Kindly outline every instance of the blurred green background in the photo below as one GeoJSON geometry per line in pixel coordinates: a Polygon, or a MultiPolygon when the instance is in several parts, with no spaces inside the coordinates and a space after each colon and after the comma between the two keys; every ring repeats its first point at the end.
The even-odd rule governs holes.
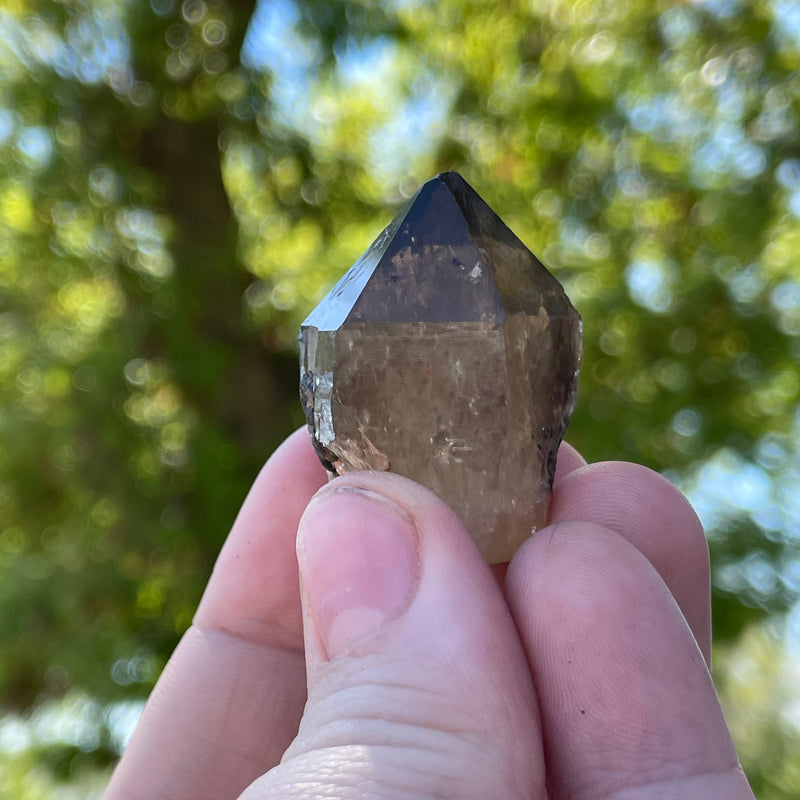
{"type": "Polygon", "coordinates": [[[800,130],[800,6],[792,0],[549,0],[488,3],[477,0],[261,0],[0,0],[0,799],[97,798],[146,694],[191,617],[219,548],[258,467],[284,435],[301,423],[294,338],[299,322],[423,181],[440,171],[458,169],[563,282],[585,321],[586,348],[579,403],[568,437],[590,459],[631,458],[663,472],[689,495],[707,527],[714,565],[715,674],[745,767],[761,799],[800,797],[800,130]]]}

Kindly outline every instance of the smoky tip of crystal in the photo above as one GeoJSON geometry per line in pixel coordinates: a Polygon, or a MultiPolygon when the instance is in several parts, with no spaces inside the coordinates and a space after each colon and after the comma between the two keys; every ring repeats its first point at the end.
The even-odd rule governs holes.
{"type": "Polygon", "coordinates": [[[459,172],[451,170],[439,173],[425,184],[430,184],[438,182],[443,184],[452,189],[462,189],[466,187],[472,188],[463,176],[459,172]]]}

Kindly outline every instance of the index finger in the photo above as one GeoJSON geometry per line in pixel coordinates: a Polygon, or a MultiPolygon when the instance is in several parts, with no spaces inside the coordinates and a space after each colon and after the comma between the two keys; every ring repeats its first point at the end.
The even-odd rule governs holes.
{"type": "Polygon", "coordinates": [[[154,800],[188,796],[199,800],[236,796],[251,782],[276,764],[296,733],[306,696],[305,665],[295,540],[300,516],[314,493],[327,479],[313,449],[306,429],[295,433],[270,458],[250,491],[218,559],[192,627],[187,631],[159,680],[105,795],[105,800],[145,797],[154,800]]]}
{"type": "Polygon", "coordinates": [[[640,465],[624,462],[601,462],[573,470],[556,484],[551,509],[551,523],[577,521],[597,523],[620,534],[647,558],[667,585],[687,621],[708,664],[711,657],[711,617],[709,552],[702,525],[687,499],[662,476],[640,465]]]}

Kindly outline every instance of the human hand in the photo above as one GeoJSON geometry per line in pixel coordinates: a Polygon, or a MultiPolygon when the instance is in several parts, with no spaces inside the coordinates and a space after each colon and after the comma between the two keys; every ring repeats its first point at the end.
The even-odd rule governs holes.
{"type": "Polygon", "coordinates": [[[242,800],[445,798],[510,798],[514,800],[665,800],[669,798],[753,799],[721,714],[709,673],[710,631],[708,553],[700,523],[684,498],[663,478],[637,465],[610,462],[586,466],[574,449],[561,446],[550,525],[521,547],[505,575],[493,575],[456,516],[428,490],[392,474],[356,473],[327,483],[305,431],[298,431],[272,456],[251,490],[219,558],[195,618],[162,675],[107,790],[106,800],[223,800],[241,795],[242,800]]]}

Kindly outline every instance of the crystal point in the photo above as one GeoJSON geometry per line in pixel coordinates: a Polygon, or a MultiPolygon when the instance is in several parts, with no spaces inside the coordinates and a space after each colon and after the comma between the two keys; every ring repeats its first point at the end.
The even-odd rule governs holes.
{"type": "Polygon", "coordinates": [[[459,174],[444,173],[426,183],[305,320],[300,330],[301,397],[314,444],[325,467],[338,474],[361,469],[390,470],[411,478],[433,490],[458,513],[490,564],[509,560],[520,544],[547,520],[557,450],[574,407],[581,354],[581,320],[558,282],[459,174]]]}

